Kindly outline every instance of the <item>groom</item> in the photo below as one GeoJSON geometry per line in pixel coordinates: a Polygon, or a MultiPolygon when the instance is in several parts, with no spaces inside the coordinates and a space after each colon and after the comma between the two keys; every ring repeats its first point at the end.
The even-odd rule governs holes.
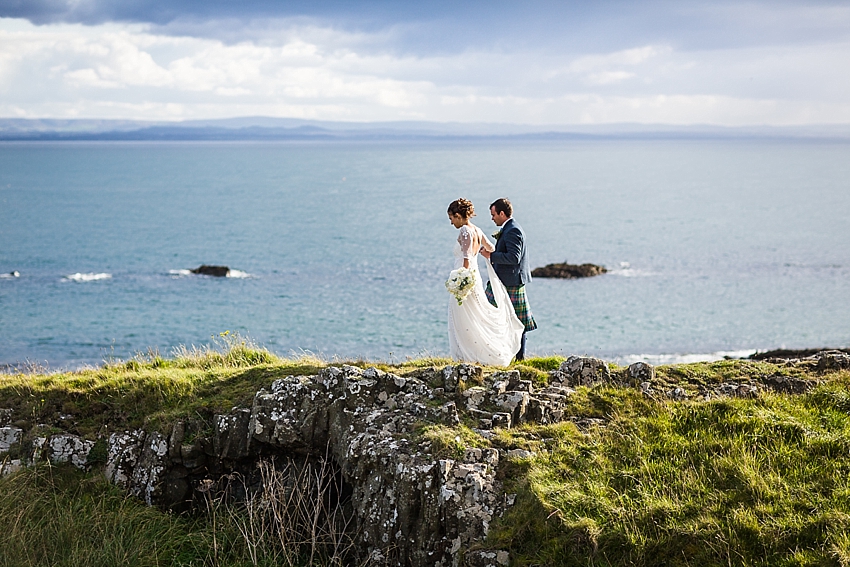
{"type": "MultiPolygon", "coordinates": [[[[525,358],[526,333],[538,327],[529,308],[524,285],[532,280],[527,258],[525,236],[523,230],[512,218],[512,205],[506,197],[493,202],[490,206],[491,218],[500,229],[496,234],[496,244],[493,252],[481,251],[481,255],[489,259],[496,273],[506,288],[517,317],[524,325],[520,348],[515,357],[518,362],[525,358]]],[[[488,282],[485,292],[491,304],[496,305],[491,286],[488,282]]]]}

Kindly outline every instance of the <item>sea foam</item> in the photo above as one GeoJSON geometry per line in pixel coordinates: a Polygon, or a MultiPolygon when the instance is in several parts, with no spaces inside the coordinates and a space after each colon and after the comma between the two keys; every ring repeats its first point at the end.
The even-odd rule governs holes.
{"type": "Polygon", "coordinates": [[[243,279],[252,277],[251,274],[238,270],[230,269],[226,277],[231,278],[243,279]]]}
{"type": "Polygon", "coordinates": [[[112,274],[106,273],[76,273],[71,275],[65,276],[64,281],[83,282],[87,282],[103,280],[112,278],[112,274]]]}
{"type": "MultiPolygon", "coordinates": [[[[168,271],[168,274],[175,278],[187,276],[197,275],[201,277],[213,277],[202,274],[196,274],[188,269],[173,269],[168,271]]],[[[241,270],[230,269],[227,274],[227,278],[243,279],[255,277],[250,274],[241,270]]]]}
{"type": "Polygon", "coordinates": [[[632,268],[629,262],[620,262],[619,267],[608,271],[608,275],[611,275],[623,277],[645,277],[658,275],[654,272],[632,268]]]}
{"type": "Polygon", "coordinates": [[[746,358],[758,351],[754,349],[749,350],[727,351],[719,351],[711,353],[660,354],[637,354],[620,357],[618,361],[628,365],[637,362],[646,362],[653,365],[686,364],[700,362],[712,362],[727,359],[739,359],[746,358]]]}

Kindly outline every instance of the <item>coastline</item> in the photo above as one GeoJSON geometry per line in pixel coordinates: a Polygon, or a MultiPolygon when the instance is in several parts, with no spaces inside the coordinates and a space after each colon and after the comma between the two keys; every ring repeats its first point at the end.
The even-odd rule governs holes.
{"type": "MultiPolygon", "coordinates": [[[[767,349],[747,349],[709,352],[705,353],[654,353],[615,355],[609,355],[583,352],[569,353],[531,353],[530,358],[545,358],[559,357],[565,359],[571,356],[591,356],[605,360],[609,363],[624,366],[639,362],[643,362],[656,366],[667,366],[700,363],[708,363],[726,360],[751,360],[762,361],[774,359],[796,359],[809,357],[824,351],[836,351],[850,354],[850,347],[814,347],[794,349],[783,348],[767,349]]],[[[96,361],[91,360],[54,364],[47,360],[37,358],[11,362],[0,362],[0,374],[30,373],[63,373],[84,371],[146,357],[150,353],[160,353],[159,349],[151,347],[125,359],[120,357],[108,356],[96,361]]],[[[284,359],[306,355],[329,364],[338,362],[355,360],[366,363],[379,364],[391,364],[402,359],[390,356],[389,358],[316,354],[311,351],[301,350],[300,353],[290,352],[288,356],[272,352],[274,356],[284,359]]],[[[445,353],[424,353],[419,356],[408,356],[403,359],[410,361],[425,358],[432,358],[452,362],[445,353]]],[[[170,350],[175,355],[188,350],[182,345],[170,350]]],[[[248,338],[246,342],[255,348],[259,346],[248,338]]],[[[217,345],[208,346],[199,348],[208,350],[217,345]]]]}

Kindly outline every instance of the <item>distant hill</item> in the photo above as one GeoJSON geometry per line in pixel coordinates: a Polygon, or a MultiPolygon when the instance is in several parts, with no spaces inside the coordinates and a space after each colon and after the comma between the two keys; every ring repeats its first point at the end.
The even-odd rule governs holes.
{"type": "Polygon", "coordinates": [[[819,125],[776,127],[759,126],[749,127],[729,127],[698,125],[685,126],[642,124],[570,125],[534,125],[483,123],[448,123],[417,121],[379,122],[339,122],[267,117],[242,117],[214,120],[196,120],[173,122],[83,119],[34,119],[0,118],[0,140],[11,141],[98,141],[186,141],[315,140],[319,141],[394,140],[473,140],[488,139],[499,140],[646,139],[796,139],[850,141],[850,125],[819,125]]]}

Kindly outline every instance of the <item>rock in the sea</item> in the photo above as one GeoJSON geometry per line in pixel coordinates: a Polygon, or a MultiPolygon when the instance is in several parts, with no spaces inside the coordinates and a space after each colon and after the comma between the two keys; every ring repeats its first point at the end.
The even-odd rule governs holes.
{"type": "Polygon", "coordinates": [[[577,265],[565,263],[558,263],[550,264],[543,267],[535,268],[532,272],[532,277],[571,279],[591,277],[603,274],[608,271],[605,267],[588,263],[577,265]]]}
{"type": "Polygon", "coordinates": [[[207,265],[202,265],[197,268],[190,270],[192,273],[196,274],[212,276],[217,277],[226,277],[229,275],[230,271],[229,267],[225,266],[207,265]]]}

